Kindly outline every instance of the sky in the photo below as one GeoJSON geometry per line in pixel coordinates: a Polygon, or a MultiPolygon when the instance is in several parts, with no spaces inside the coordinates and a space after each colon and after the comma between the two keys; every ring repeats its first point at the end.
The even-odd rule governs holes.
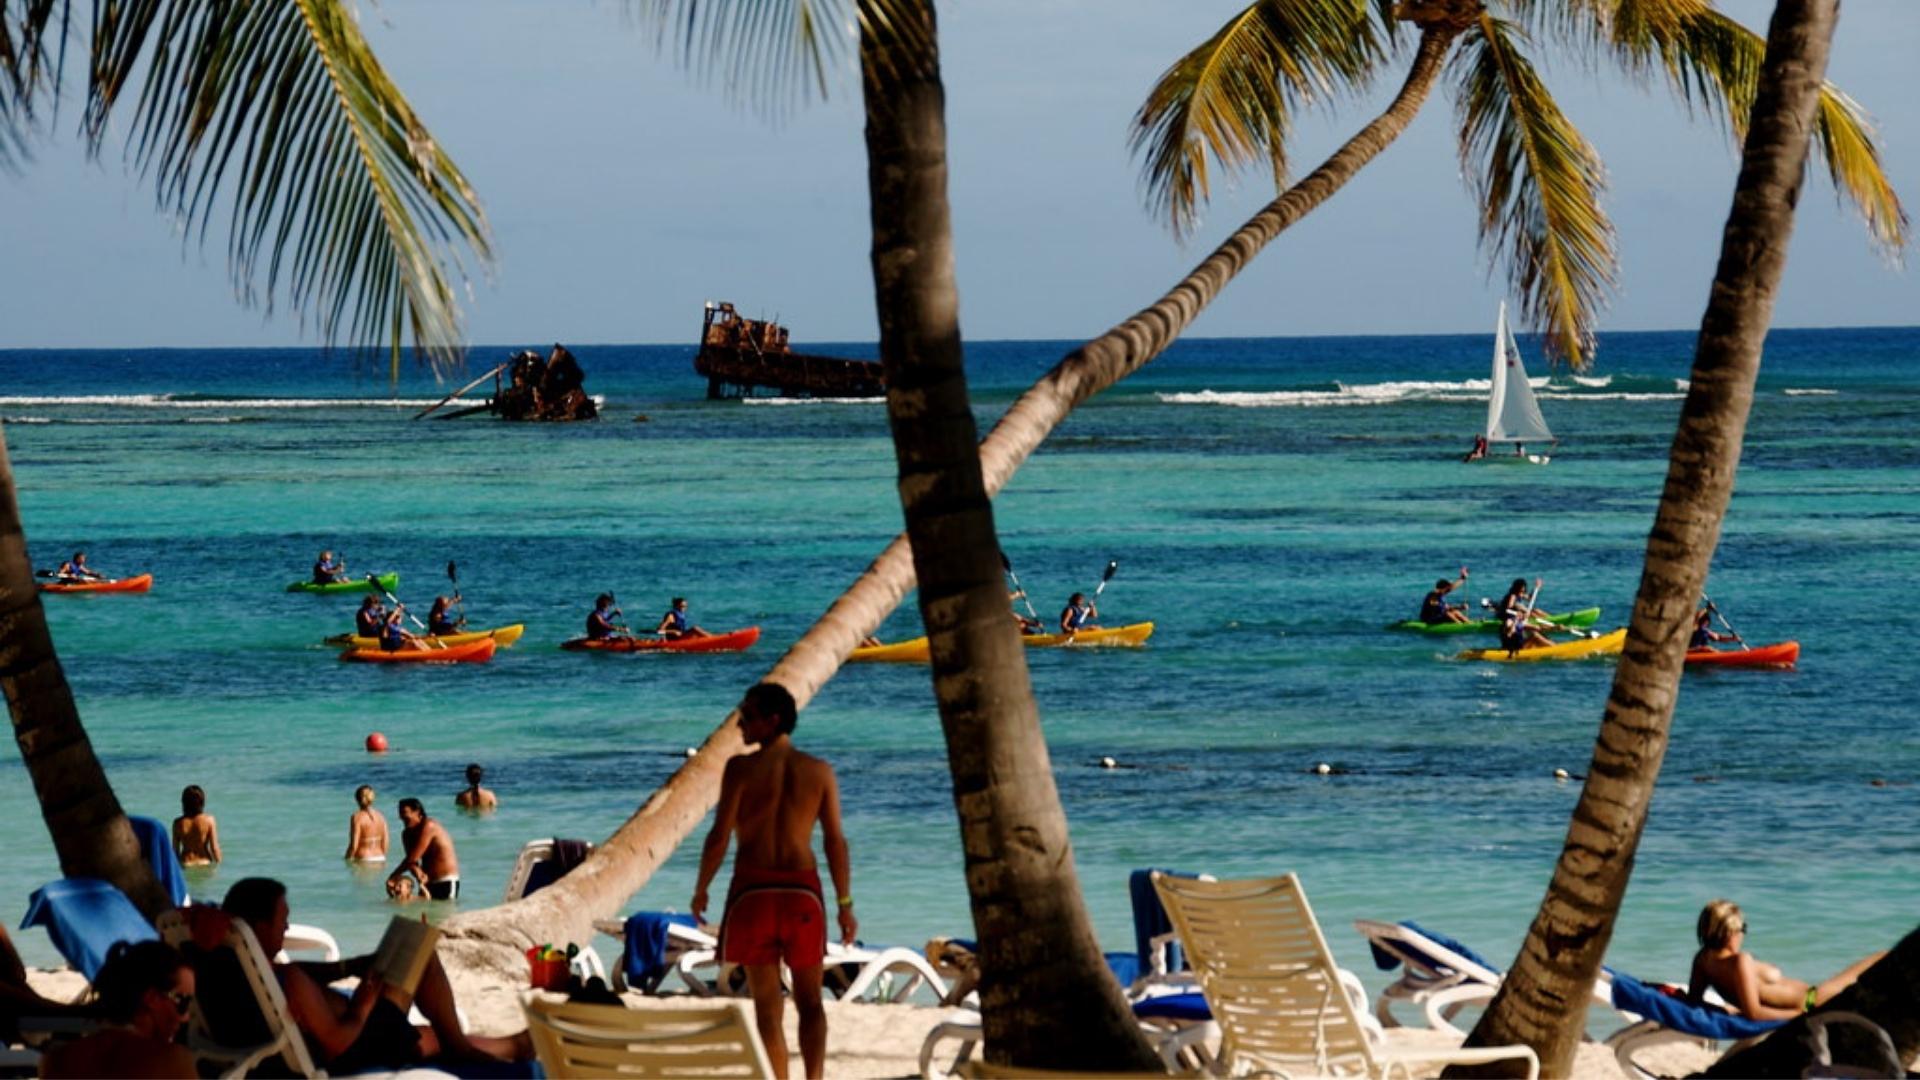
{"type": "MultiPolygon", "coordinates": [[[[695,343],[704,300],[732,300],[748,315],[780,318],[798,342],[870,342],[877,336],[869,271],[866,180],[857,83],[850,70],[819,103],[771,123],[658,51],[616,0],[362,0],[361,23],[388,71],[478,191],[494,230],[500,260],[474,277],[465,316],[469,340],[480,345],[695,343]]],[[[1217,195],[1197,236],[1182,246],[1145,208],[1127,125],[1157,75],[1241,8],[1239,0],[963,0],[939,4],[950,145],[950,187],[964,334],[977,339],[1087,339],[1152,302],[1273,194],[1269,178],[1252,175],[1217,195]]],[[[218,229],[203,247],[155,207],[152,183],[133,175],[116,141],[99,162],[87,161],[74,132],[79,113],[73,96],[22,172],[0,178],[0,348],[281,346],[318,343],[285,304],[270,315],[237,303],[218,229]]],[[[1188,332],[1213,337],[1486,332],[1505,287],[1480,252],[1455,150],[1451,94],[1439,93],[1393,146],[1336,196],[1265,251],[1188,332]]],[[[1689,116],[1661,84],[1642,88],[1541,47],[1535,53],[1557,98],[1606,159],[1622,267],[1600,331],[1697,328],[1737,167],[1737,148],[1710,118],[1689,116]]],[[[1891,266],[1821,173],[1808,185],[1774,322],[1781,326],[1920,325],[1920,272],[1891,266]]],[[[1882,134],[1888,172],[1911,213],[1920,220],[1920,111],[1911,102],[1911,65],[1920,52],[1920,4],[1857,0],[1844,6],[1828,76],[1868,107],[1882,134]]],[[[1294,159],[1304,172],[1374,115],[1404,66],[1373,97],[1302,117],[1294,159]]],[[[1762,32],[1772,4],[1731,0],[1724,9],[1762,32]]]]}

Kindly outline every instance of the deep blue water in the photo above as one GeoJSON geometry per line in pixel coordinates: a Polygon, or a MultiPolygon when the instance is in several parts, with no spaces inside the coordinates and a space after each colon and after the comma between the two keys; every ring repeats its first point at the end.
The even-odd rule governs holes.
{"type": "MultiPolygon", "coordinates": [[[[330,926],[349,947],[369,947],[389,914],[377,878],[339,863],[354,785],[375,784],[382,808],[415,794],[448,820],[461,852],[469,907],[494,900],[522,841],[557,834],[600,840],[628,815],[899,528],[884,410],[876,403],[706,403],[686,347],[574,346],[605,409],[599,424],[546,427],[405,419],[446,390],[415,369],[396,388],[342,356],[304,350],[0,351],[0,409],[37,565],[82,546],[105,568],[157,575],[150,596],[49,599],[56,640],[94,743],[129,809],[170,818],[184,783],[206,786],[229,861],[195,886],[207,896],[252,873],[288,879],[298,920],[330,926]],[[487,666],[392,671],[339,664],[319,638],[344,628],[355,599],[284,594],[322,546],[344,552],[352,569],[398,569],[409,602],[424,607],[454,558],[475,621],[528,623],[522,642],[487,666]],[[601,590],[643,622],[681,593],[708,629],[760,624],[762,643],[738,657],[600,657],[557,652],[601,590]],[[456,816],[450,804],[467,760],[486,763],[504,808],[485,820],[456,816]],[[394,740],[384,758],[361,751],[371,729],[394,740]]],[[[1498,594],[1508,578],[1543,576],[1545,607],[1602,606],[1614,626],[1631,602],[1694,340],[1679,332],[1606,335],[1594,371],[1538,391],[1561,447],[1549,467],[1457,462],[1483,418],[1490,336],[1192,340],[1076,413],[1017,477],[995,508],[1003,545],[1045,615],[1120,559],[1101,606],[1108,622],[1156,621],[1142,650],[1029,653],[1088,903],[1110,948],[1130,942],[1124,877],[1146,864],[1230,875],[1298,871],[1344,962],[1364,966],[1352,917],[1417,918],[1499,958],[1516,949],[1553,865],[1578,788],[1551,775],[1585,770],[1612,663],[1500,666],[1452,661],[1460,642],[1386,633],[1436,577],[1471,566],[1470,598],[1498,594]]],[[[1698,906],[1718,894],[1739,900],[1760,928],[1753,950],[1813,978],[1912,928],[1920,669],[1910,658],[1920,502],[1920,329],[1777,331],[1771,338],[1711,591],[1749,638],[1803,643],[1798,671],[1690,673],[1612,960],[1628,971],[1683,978],[1698,906]]],[[[923,667],[847,668],[802,716],[799,741],[840,768],[866,936],[905,943],[966,929],[966,906],[939,725],[923,667]]],[[[57,871],[17,756],[0,757],[0,810],[19,822],[0,892],[16,902],[57,871]]],[[[983,429],[1069,342],[970,343],[970,371],[983,429]]],[[[685,907],[698,844],[685,844],[633,905],[685,907]]],[[[881,631],[889,640],[919,633],[910,602],[881,631]]],[[[36,931],[19,936],[31,960],[52,955],[36,931]]],[[[475,350],[475,374],[506,355],[502,347],[475,350]]],[[[870,357],[871,344],[808,347],[870,357]]]]}

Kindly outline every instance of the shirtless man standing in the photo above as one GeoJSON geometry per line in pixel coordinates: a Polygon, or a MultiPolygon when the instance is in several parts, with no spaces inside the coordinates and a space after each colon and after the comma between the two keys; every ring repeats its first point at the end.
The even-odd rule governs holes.
{"type": "Polygon", "coordinates": [[[375,792],[371,786],[362,785],[355,790],[355,797],[358,808],[350,817],[350,837],[345,856],[348,861],[365,862],[384,862],[387,858],[389,843],[389,830],[387,821],[381,813],[373,808],[375,792]]]}
{"type": "Polygon", "coordinates": [[[458,861],[452,839],[441,824],[429,817],[419,799],[407,798],[398,802],[398,812],[403,824],[404,859],[389,876],[389,882],[416,870],[426,878],[426,894],[434,900],[452,900],[458,898],[460,881],[458,861]]]}
{"type": "Polygon", "coordinates": [[[218,840],[216,819],[205,811],[205,792],[199,785],[188,785],[181,794],[182,814],[172,824],[172,840],[176,855],[183,866],[203,866],[217,864],[222,858],[218,840]]]}
{"type": "Polygon", "coordinates": [[[721,928],[721,961],[745,965],[758,1026],[775,1077],[787,1077],[788,1053],[784,1038],[781,962],[790,970],[805,1073],[810,1080],[823,1076],[827,1026],[822,1000],[822,978],[826,944],[825,910],[811,839],[815,821],[820,824],[825,855],[836,892],[841,944],[852,944],[857,928],[850,885],[849,849],[841,827],[838,785],[830,765],[795,749],[789,737],[796,724],[796,707],[790,692],[777,684],[761,683],[749,689],[740,706],[740,725],[745,742],[759,745],[759,752],[734,758],[726,766],[713,827],[703,846],[696,888],[689,907],[695,917],[704,921],[709,886],[725,858],[730,840],[737,832],[739,845],[721,928]]]}
{"type": "Polygon", "coordinates": [[[456,795],[455,804],[457,808],[477,813],[497,810],[498,802],[495,792],[480,786],[484,776],[484,768],[476,762],[468,765],[464,771],[468,787],[456,795]]]}

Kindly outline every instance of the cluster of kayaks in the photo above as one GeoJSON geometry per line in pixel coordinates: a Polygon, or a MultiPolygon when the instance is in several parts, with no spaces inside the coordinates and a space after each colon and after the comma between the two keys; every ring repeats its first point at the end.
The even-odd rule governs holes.
{"type": "MultiPolygon", "coordinates": [[[[1154,622],[1144,622],[1119,627],[1091,628],[1072,633],[1054,634],[1023,634],[1022,641],[1029,648],[1136,647],[1145,643],[1154,631],[1154,622]]],[[[849,656],[850,661],[883,662],[926,662],[930,660],[930,646],[928,637],[923,636],[895,643],[856,648],[849,656]]]]}
{"type": "MultiPolygon", "coordinates": [[[[1501,619],[1482,619],[1464,622],[1429,623],[1416,620],[1409,620],[1388,624],[1387,629],[1441,635],[1481,632],[1497,633],[1501,626],[1501,619]]],[[[1573,628],[1588,628],[1598,621],[1601,611],[1598,606],[1543,617],[1546,622],[1559,626],[1573,628]]]]}
{"type": "Polygon", "coordinates": [[[143,574],[121,579],[73,581],[45,581],[38,584],[39,590],[44,593],[60,594],[81,593],[145,593],[151,590],[153,579],[152,574],[143,574]]]}
{"type": "MultiPolygon", "coordinates": [[[[1619,654],[1623,648],[1627,630],[1622,628],[1549,645],[1510,651],[1504,648],[1469,649],[1456,654],[1458,660],[1515,663],[1578,659],[1619,654]]],[[[1797,640],[1735,649],[1693,649],[1686,653],[1685,664],[1697,667],[1793,667],[1797,662],[1800,650],[1797,640]]],[[[1435,624],[1409,620],[1390,624],[1387,629],[1436,634],[1455,634],[1473,632],[1498,632],[1499,620],[1477,620],[1472,622],[1435,624]]],[[[1576,632],[1597,622],[1601,610],[1595,607],[1545,617],[1547,622],[1576,632]]]]}

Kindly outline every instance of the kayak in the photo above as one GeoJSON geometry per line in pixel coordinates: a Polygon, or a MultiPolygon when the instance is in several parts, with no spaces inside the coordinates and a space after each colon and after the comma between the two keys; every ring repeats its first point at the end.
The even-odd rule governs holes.
{"type": "Polygon", "coordinates": [[[1511,655],[1503,648],[1468,650],[1458,654],[1457,659],[1502,662],[1528,662],[1532,661],[1580,659],[1592,656],[1617,654],[1621,652],[1627,632],[1624,627],[1597,638],[1575,640],[1544,647],[1523,649],[1511,655]]]}
{"type": "MultiPolygon", "coordinates": [[[[1083,630],[1073,634],[1024,634],[1021,639],[1026,646],[1036,648],[1138,647],[1153,634],[1155,623],[1147,622],[1118,627],[1106,627],[1083,630]]],[[[930,658],[929,640],[924,636],[895,643],[857,648],[849,656],[849,661],[894,662],[927,662],[930,658]]]]}
{"type": "MultiPolygon", "coordinates": [[[[344,593],[376,591],[365,578],[360,578],[326,584],[315,583],[310,580],[293,582],[287,585],[285,591],[290,592],[323,593],[344,593]]],[[[376,576],[379,589],[390,593],[397,588],[399,579],[398,572],[390,572],[376,576]]]]}
{"type": "Polygon", "coordinates": [[[143,574],[137,576],[114,580],[62,582],[43,582],[39,584],[39,591],[47,593],[147,593],[152,585],[152,574],[143,574]]]}
{"type": "Polygon", "coordinates": [[[1690,666],[1775,667],[1785,668],[1795,666],[1800,650],[1797,640],[1734,650],[1698,649],[1687,651],[1684,662],[1690,666]]]}
{"type": "MultiPolygon", "coordinates": [[[[1477,632],[1498,632],[1502,624],[1500,619],[1481,619],[1462,623],[1428,623],[1416,620],[1406,620],[1389,624],[1385,629],[1418,632],[1430,634],[1453,634],[1477,632]]],[[[1598,606],[1547,616],[1545,620],[1551,624],[1568,627],[1589,627],[1598,621],[1601,611],[1598,606]]]]}
{"type": "Polygon", "coordinates": [[[654,637],[619,637],[597,640],[577,638],[563,642],[560,647],[572,651],[623,652],[719,653],[743,651],[756,643],[760,635],[760,627],[753,626],[721,634],[713,634],[697,637],[684,637],[672,640],[654,637]]]}
{"type": "Polygon", "coordinates": [[[352,648],[341,652],[341,660],[377,663],[430,663],[485,662],[491,659],[498,646],[492,637],[486,637],[466,644],[441,648],[426,648],[385,651],[378,648],[352,648]]]}
{"type": "MultiPolygon", "coordinates": [[[[510,647],[524,634],[524,624],[513,624],[492,629],[444,635],[427,635],[424,640],[444,646],[454,646],[470,644],[484,638],[491,638],[499,647],[510,647]]],[[[378,648],[378,638],[343,634],[326,638],[324,644],[361,649],[378,648]]]]}

